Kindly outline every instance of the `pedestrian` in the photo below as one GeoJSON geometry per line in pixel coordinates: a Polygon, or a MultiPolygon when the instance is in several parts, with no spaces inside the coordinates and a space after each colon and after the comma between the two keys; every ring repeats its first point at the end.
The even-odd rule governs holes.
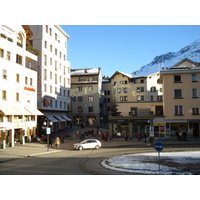
{"type": "Polygon", "coordinates": [[[148,142],[146,141],[147,135],[144,131],[145,143],[148,142]]]}
{"type": "Polygon", "coordinates": [[[128,133],[126,131],[125,136],[125,141],[128,141],[128,133]]]}
{"type": "Polygon", "coordinates": [[[183,141],[186,141],[186,135],[187,135],[185,130],[183,133],[183,141]]]}
{"type": "Polygon", "coordinates": [[[49,140],[49,147],[53,148],[52,143],[52,137],[50,135],[49,140]]]}
{"type": "Polygon", "coordinates": [[[55,143],[56,149],[58,149],[60,144],[60,140],[59,137],[56,137],[54,141],[55,143]]]}
{"type": "Polygon", "coordinates": [[[138,139],[138,142],[141,138],[141,132],[139,131],[137,135],[138,139]]]}

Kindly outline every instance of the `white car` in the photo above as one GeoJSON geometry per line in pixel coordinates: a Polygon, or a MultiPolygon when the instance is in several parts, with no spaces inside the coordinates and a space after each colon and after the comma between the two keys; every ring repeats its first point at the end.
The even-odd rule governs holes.
{"type": "Polygon", "coordinates": [[[101,146],[101,142],[99,140],[95,139],[86,139],[79,143],[73,144],[72,148],[75,149],[79,150],[88,149],[94,149],[92,148],[96,149],[99,149],[101,146]]]}

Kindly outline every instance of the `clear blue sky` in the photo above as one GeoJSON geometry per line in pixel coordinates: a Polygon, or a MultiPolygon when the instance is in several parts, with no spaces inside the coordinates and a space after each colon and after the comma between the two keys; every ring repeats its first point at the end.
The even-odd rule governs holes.
{"type": "Polygon", "coordinates": [[[112,76],[117,70],[126,73],[131,73],[139,69],[143,66],[150,63],[156,56],[170,52],[176,52],[198,39],[200,39],[200,25],[128,25],[60,25],[67,32],[70,37],[68,41],[68,55],[67,59],[71,62],[71,68],[73,69],[102,67],[102,75],[108,76],[112,76]]]}

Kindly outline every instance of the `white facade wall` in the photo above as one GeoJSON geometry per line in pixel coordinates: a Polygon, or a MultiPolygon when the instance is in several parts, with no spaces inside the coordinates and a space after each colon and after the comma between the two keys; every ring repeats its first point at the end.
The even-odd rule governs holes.
{"type": "Polygon", "coordinates": [[[26,33],[21,25],[15,26],[10,26],[0,25],[0,34],[3,33],[7,38],[0,37],[0,47],[1,51],[0,62],[0,113],[1,117],[0,126],[0,142],[2,146],[3,134],[9,135],[9,145],[14,147],[14,137],[16,137],[16,130],[18,130],[19,138],[21,143],[24,143],[24,136],[27,136],[30,142],[31,135],[35,135],[36,126],[37,122],[37,117],[35,113],[37,110],[37,72],[33,70],[26,68],[27,62],[33,61],[37,61],[37,56],[34,55],[26,50],[26,33]],[[18,115],[15,113],[4,114],[6,108],[13,108],[18,110],[18,115]],[[21,36],[21,46],[16,45],[19,41],[19,33],[21,36]],[[17,55],[22,59],[17,64],[17,55]],[[35,111],[33,114],[30,110],[35,111]],[[12,41],[7,40],[12,38],[12,41]]]}
{"type": "Polygon", "coordinates": [[[33,47],[37,49],[42,53],[37,63],[33,64],[34,65],[34,69],[38,71],[38,109],[43,110],[64,111],[68,110],[69,97],[70,83],[70,63],[67,59],[67,40],[69,37],[59,26],[49,25],[29,25],[29,26],[33,33],[32,42],[33,40],[33,47]],[[43,103],[46,98],[50,105],[48,106],[43,103]],[[55,66],[57,62],[57,67],[55,66]]]}

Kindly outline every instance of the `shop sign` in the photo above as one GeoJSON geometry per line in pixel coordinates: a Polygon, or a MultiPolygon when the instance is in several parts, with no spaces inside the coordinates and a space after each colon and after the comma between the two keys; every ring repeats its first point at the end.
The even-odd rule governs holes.
{"type": "Polygon", "coordinates": [[[164,123],[154,123],[154,126],[164,126],[164,123]]]}
{"type": "Polygon", "coordinates": [[[149,123],[148,120],[149,119],[134,119],[131,121],[135,124],[140,123],[144,124],[149,123]]]}
{"type": "Polygon", "coordinates": [[[26,87],[25,85],[24,90],[35,92],[35,89],[34,88],[26,87]]]}
{"type": "Polygon", "coordinates": [[[5,127],[0,127],[0,130],[5,130],[5,127]]]}
{"type": "Polygon", "coordinates": [[[129,119],[113,119],[112,118],[111,123],[129,123],[129,119]]]}

